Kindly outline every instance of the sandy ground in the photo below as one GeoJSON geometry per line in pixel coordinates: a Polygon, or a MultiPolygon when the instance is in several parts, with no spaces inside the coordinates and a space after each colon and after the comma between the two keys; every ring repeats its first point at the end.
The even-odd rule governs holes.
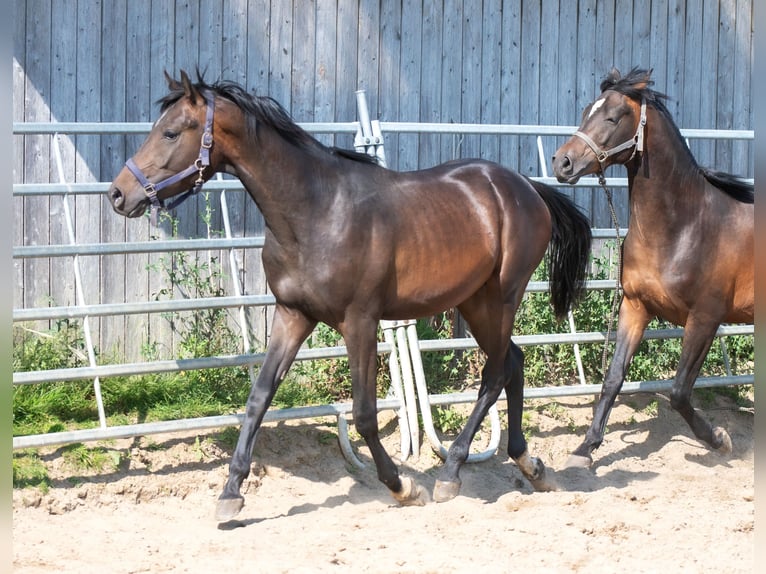
{"type": "MultiPolygon", "coordinates": [[[[462,494],[449,503],[403,508],[396,506],[376,477],[365,446],[352,435],[354,445],[368,468],[356,471],[345,462],[334,438],[335,422],[327,419],[268,424],[259,434],[253,474],[244,485],[246,505],[236,521],[219,525],[213,518],[215,502],[225,480],[231,446],[221,433],[154,436],[105,444],[122,461],[116,469],[96,474],[73,470],[57,448],[44,456],[55,485],[45,494],[29,489],[14,492],[13,519],[14,571],[19,574],[54,573],[279,572],[557,572],[752,572],[754,568],[754,494],[753,413],[739,408],[724,397],[703,408],[709,418],[728,429],[735,447],[731,456],[717,454],[698,443],[665,398],[655,395],[635,395],[618,398],[606,438],[591,469],[563,469],[568,454],[579,442],[592,415],[592,397],[527,402],[531,425],[530,450],[554,470],[560,491],[536,494],[502,450],[488,461],[464,466],[462,494]]],[[[441,463],[426,445],[418,458],[402,462],[403,472],[431,490],[441,463]]],[[[395,425],[381,415],[386,447],[392,455],[398,454],[399,435],[395,425]]]]}

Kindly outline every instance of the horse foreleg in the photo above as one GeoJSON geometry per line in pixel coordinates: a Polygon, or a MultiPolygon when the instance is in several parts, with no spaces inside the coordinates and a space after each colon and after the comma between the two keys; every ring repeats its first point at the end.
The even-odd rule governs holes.
{"type": "Polygon", "coordinates": [[[393,497],[402,505],[424,505],[427,497],[424,489],[418,485],[409,477],[401,478],[395,464],[382,445],[379,435],[376,386],[377,368],[377,322],[369,319],[358,319],[345,322],[340,328],[347,346],[352,383],[354,425],[368,447],[375,463],[379,480],[389,488],[393,497]]]}
{"type": "Polygon", "coordinates": [[[588,467],[592,462],[592,454],[602,443],[607,422],[617,396],[621,389],[631,361],[639,346],[650,317],[641,303],[635,300],[624,298],[620,307],[616,337],[615,351],[607,371],[593,419],[584,440],[573,452],[566,463],[566,467],[588,467]]]}
{"type": "Polygon", "coordinates": [[[701,324],[690,317],[685,327],[681,354],[676,375],[670,395],[670,400],[672,408],[680,413],[689,425],[696,437],[722,453],[729,453],[732,449],[731,439],[726,430],[720,427],[714,427],[691,405],[691,394],[702,365],[714,339],[718,324],[701,324]]]}
{"type": "Polygon", "coordinates": [[[244,505],[244,499],[240,493],[242,482],[249,475],[256,434],[278,387],[291,365],[300,346],[313,329],[316,323],[301,314],[278,305],[275,312],[271,338],[263,364],[253,385],[247,401],[244,417],[237,444],[230,463],[228,479],[219,498],[215,516],[218,521],[226,521],[235,517],[244,505]]]}

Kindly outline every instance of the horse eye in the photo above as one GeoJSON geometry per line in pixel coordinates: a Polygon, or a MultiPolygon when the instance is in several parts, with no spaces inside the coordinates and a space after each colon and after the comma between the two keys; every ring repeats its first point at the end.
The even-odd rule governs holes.
{"type": "Polygon", "coordinates": [[[168,140],[173,141],[177,139],[179,135],[177,132],[174,132],[170,130],[166,130],[163,134],[163,137],[168,140]]]}
{"type": "Polygon", "coordinates": [[[615,125],[618,123],[618,119],[614,117],[608,117],[604,120],[611,124],[615,125]]]}

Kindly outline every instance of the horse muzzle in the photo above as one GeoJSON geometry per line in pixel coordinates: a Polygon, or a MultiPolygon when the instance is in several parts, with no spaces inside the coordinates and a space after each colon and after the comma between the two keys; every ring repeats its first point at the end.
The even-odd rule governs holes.
{"type": "Polygon", "coordinates": [[[145,212],[150,203],[149,199],[141,194],[143,196],[137,201],[131,201],[129,197],[125,194],[119,186],[112,184],[108,192],[108,196],[113,209],[118,214],[130,218],[134,218],[142,216],[145,212]]]}

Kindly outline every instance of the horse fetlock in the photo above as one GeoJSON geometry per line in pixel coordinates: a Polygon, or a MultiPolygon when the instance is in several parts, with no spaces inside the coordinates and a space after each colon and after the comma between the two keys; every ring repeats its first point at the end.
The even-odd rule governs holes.
{"type": "Polygon", "coordinates": [[[731,438],[727,431],[721,427],[715,427],[712,432],[712,447],[722,454],[728,454],[732,452],[733,447],[731,438]]]}
{"type": "Polygon", "coordinates": [[[216,508],[215,518],[219,522],[225,522],[233,519],[240,512],[244,505],[244,497],[241,496],[233,498],[219,498],[216,508]]]}
{"type": "Polygon", "coordinates": [[[395,500],[402,506],[422,506],[426,504],[428,497],[426,490],[415,482],[411,477],[401,477],[401,488],[398,492],[394,491],[390,491],[395,500]]]}

